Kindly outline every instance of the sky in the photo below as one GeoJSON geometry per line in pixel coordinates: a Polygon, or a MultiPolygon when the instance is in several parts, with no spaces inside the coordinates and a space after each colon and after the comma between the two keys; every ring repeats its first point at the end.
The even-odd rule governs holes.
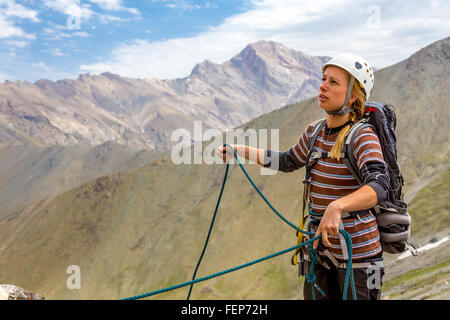
{"type": "Polygon", "coordinates": [[[223,63],[236,55],[249,44],[262,40],[276,41],[292,49],[311,55],[333,56],[347,51],[362,56],[376,68],[383,68],[399,62],[424,47],[436,41],[450,36],[450,0],[413,1],[387,0],[200,0],[0,0],[0,82],[20,80],[34,82],[40,79],[76,79],[81,73],[99,74],[106,71],[133,78],[173,79],[187,77],[195,65],[207,59],[215,63],[223,63]]]}

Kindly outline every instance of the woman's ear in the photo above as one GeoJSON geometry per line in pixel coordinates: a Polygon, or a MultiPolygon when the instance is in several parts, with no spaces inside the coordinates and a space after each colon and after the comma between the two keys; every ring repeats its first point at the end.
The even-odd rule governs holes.
{"type": "Polygon", "coordinates": [[[352,93],[349,99],[349,104],[350,106],[354,104],[353,103],[357,100],[357,97],[352,93]]]}

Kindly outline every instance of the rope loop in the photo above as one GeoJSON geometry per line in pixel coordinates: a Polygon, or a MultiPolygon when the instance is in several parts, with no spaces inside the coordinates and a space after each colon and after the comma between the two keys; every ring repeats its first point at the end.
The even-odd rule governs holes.
{"type": "MultiPolygon", "coordinates": [[[[275,257],[291,251],[299,249],[303,246],[307,246],[309,250],[311,258],[311,264],[310,269],[306,276],[307,283],[312,283],[315,289],[319,291],[324,296],[326,295],[316,282],[317,279],[314,273],[314,266],[317,262],[317,255],[316,251],[313,247],[313,242],[317,240],[321,240],[321,235],[317,236],[311,232],[310,223],[308,226],[308,231],[304,231],[289,221],[274,208],[261,192],[247,173],[239,159],[233,147],[227,143],[223,146],[229,146],[233,151],[234,155],[237,160],[239,165],[251,184],[257,192],[267,204],[277,215],[280,219],[299,232],[309,235],[310,239],[287,249],[263,257],[241,265],[218,272],[202,278],[196,279],[196,275],[207,247],[221,199],[229,170],[229,163],[226,164],[226,170],[223,183],[220,192],[216,207],[204,245],[198,262],[193,275],[192,280],[165,288],[139,295],[122,299],[123,300],[133,300],[140,299],[187,286],[191,286],[190,287],[187,299],[189,299],[193,286],[193,284],[211,279],[255,264],[275,257]]],[[[349,261],[347,266],[344,290],[343,300],[345,300],[347,295],[347,288],[350,282],[352,290],[353,297],[356,301],[356,295],[354,285],[353,272],[351,263],[352,251],[351,239],[349,234],[344,230],[340,230],[346,240],[347,246],[349,253],[349,261]]],[[[313,299],[315,299],[315,292],[313,288],[313,299]]]]}

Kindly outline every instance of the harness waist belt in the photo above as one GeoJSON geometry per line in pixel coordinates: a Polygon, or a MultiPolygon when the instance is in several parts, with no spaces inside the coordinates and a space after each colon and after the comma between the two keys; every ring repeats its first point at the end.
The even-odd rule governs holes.
{"type": "MultiPolygon", "coordinates": [[[[319,263],[324,266],[329,270],[331,266],[328,265],[328,261],[332,263],[336,268],[344,269],[347,268],[347,262],[340,262],[333,256],[329,250],[326,250],[322,251],[326,254],[326,258],[328,258],[328,260],[326,260],[322,259],[325,257],[319,257],[319,263]]],[[[352,267],[355,268],[368,268],[374,265],[375,265],[380,268],[384,268],[384,263],[382,259],[378,260],[380,261],[368,262],[352,262],[352,267]]],[[[309,262],[309,256],[305,255],[304,259],[309,262]]]]}
{"type": "MultiPolygon", "coordinates": [[[[357,212],[343,212],[341,216],[341,219],[352,218],[358,218],[362,223],[360,215],[362,213],[365,215],[369,215],[369,214],[374,218],[376,217],[369,211],[365,212],[361,212],[355,211],[357,212]]],[[[321,220],[323,215],[318,215],[311,213],[310,212],[309,217],[310,217],[317,220],[321,220]]],[[[371,219],[370,221],[372,221],[371,219]]]]}

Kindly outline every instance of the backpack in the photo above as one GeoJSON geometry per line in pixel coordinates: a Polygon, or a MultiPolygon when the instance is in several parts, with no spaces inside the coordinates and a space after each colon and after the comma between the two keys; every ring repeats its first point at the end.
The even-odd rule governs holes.
{"type": "MultiPolygon", "coordinates": [[[[358,132],[362,129],[368,127],[372,127],[379,139],[383,154],[384,159],[387,165],[390,182],[390,186],[387,199],[369,210],[376,218],[380,235],[380,241],[384,252],[395,254],[401,253],[409,249],[413,255],[417,254],[416,248],[408,242],[410,235],[411,218],[407,210],[407,205],[404,201],[403,197],[402,188],[404,184],[404,179],[397,160],[396,135],[395,137],[396,118],[393,106],[377,102],[366,102],[365,108],[365,112],[361,120],[354,124],[346,135],[341,153],[344,163],[357,181],[362,187],[363,183],[353,152],[353,143],[358,132]]],[[[311,179],[311,168],[317,162],[319,158],[328,157],[329,153],[313,152],[316,139],[321,130],[325,125],[327,119],[322,119],[315,127],[311,135],[308,153],[305,178],[303,182],[305,183],[305,190],[311,179]]]]}

